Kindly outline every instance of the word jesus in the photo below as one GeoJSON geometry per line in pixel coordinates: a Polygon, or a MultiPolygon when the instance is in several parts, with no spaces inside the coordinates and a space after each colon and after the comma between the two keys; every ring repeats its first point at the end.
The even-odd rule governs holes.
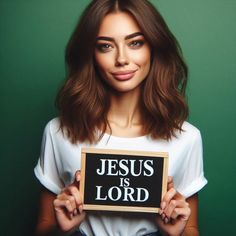
{"type": "Polygon", "coordinates": [[[145,176],[151,176],[154,174],[153,161],[154,160],[133,160],[123,159],[119,160],[113,159],[100,159],[101,163],[101,167],[96,170],[97,175],[117,176],[126,176],[130,174],[135,177],[142,175],[145,176]]]}

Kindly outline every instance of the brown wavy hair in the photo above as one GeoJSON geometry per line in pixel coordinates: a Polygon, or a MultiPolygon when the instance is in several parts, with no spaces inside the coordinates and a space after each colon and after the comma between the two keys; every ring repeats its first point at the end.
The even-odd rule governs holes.
{"type": "Polygon", "coordinates": [[[97,34],[102,21],[105,16],[110,13],[119,11],[128,13],[136,20],[145,38],[151,47],[151,65],[149,73],[142,86],[142,96],[141,100],[143,120],[143,126],[146,134],[148,134],[154,139],[163,139],[168,140],[175,135],[176,130],[182,131],[181,127],[188,114],[188,107],[185,98],[185,94],[188,70],[182,56],[181,50],[176,39],[169,29],[163,18],[154,6],[149,2],[145,0],[93,0],[87,7],[81,17],[70,39],[66,48],[67,79],[58,94],[56,100],[56,105],[59,110],[60,116],[60,127],[66,131],[72,143],[81,142],[86,142],[95,143],[101,138],[109,124],[107,118],[108,111],[110,106],[109,98],[109,87],[100,77],[94,61],[94,52],[97,34]]]}

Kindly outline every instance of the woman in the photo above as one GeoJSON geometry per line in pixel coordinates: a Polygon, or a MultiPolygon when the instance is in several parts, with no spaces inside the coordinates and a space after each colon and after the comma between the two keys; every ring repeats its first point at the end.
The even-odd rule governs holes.
{"type": "Polygon", "coordinates": [[[78,235],[129,235],[198,235],[197,217],[198,199],[197,193],[207,182],[203,175],[201,137],[199,131],[186,121],[188,109],[184,96],[187,80],[187,68],[183,60],[176,39],[169,30],[163,19],[153,6],[146,0],[100,0],[91,2],[85,11],[68,44],[66,54],[66,60],[68,68],[68,78],[59,93],[57,99],[57,106],[60,112],[60,117],[49,122],[45,129],[40,159],[35,169],[35,174],[45,188],[42,188],[39,221],[37,227],[37,235],[51,235],[57,224],[61,231],[78,235]],[[137,214],[97,212],[84,212],[79,189],[80,151],[83,146],[132,150],[161,151],[169,152],[169,180],[166,194],[162,200],[159,214],[137,214]]]}

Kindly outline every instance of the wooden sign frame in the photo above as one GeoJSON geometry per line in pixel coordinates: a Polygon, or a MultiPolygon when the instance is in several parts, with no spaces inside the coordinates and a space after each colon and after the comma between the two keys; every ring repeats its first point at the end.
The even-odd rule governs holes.
{"type": "MultiPolygon", "coordinates": [[[[114,211],[134,212],[157,213],[160,207],[160,202],[167,190],[168,166],[168,152],[157,152],[135,151],[119,150],[109,149],[87,148],[82,148],[81,153],[81,174],[80,189],[83,205],[83,210],[91,210],[114,211]],[[94,185],[98,178],[88,180],[90,176],[94,174],[94,169],[86,176],[87,172],[89,173],[88,165],[93,168],[95,160],[103,160],[104,164],[108,159],[114,159],[115,156],[119,160],[126,160],[127,162],[135,158],[141,163],[142,161],[148,161],[154,160],[151,162],[160,162],[162,167],[161,168],[162,173],[158,177],[161,188],[159,185],[159,192],[158,196],[159,200],[155,201],[154,200],[155,204],[147,205],[143,206],[135,202],[135,207],[132,202],[127,206],[127,202],[120,204],[115,203],[111,203],[107,204],[105,199],[104,202],[92,200],[96,203],[86,199],[91,197],[94,187],[102,188],[102,186],[94,186],[94,185]],[[99,155],[104,157],[103,159],[99,157],[99,155]],[[92,189],[88,189],[89,187],[89,183],[92,189]],[[143,158],[143,160],[138,159],[143,158]],[[93,182],[93,184],[90,183],[93,182]]],[[[149,173],[147,168],[146,171],[146,176],[148,172],[150,175],[150,165],[149,167],[149,173]]],[[[140,201],[141,192],[138,196],[140,201]]],[[[158,189],[158,185],[153,188],[158,189]]],[[[145,167],[148,168],[147,162],[145,167]]],[[[120,176],[114,178],[119,179],[120,176]]],[[[153,186],[153,178],[151,183],[153,186]]],[[[141,176],[136,178],[142,178],[141,176]]],[[[140,190],[141,188],[135,188],[140,190]]],[[[114,169],[114,165],[112,168],[114,169]]],[[[147,181],[144,182],[147,183],[147,181]]]]}

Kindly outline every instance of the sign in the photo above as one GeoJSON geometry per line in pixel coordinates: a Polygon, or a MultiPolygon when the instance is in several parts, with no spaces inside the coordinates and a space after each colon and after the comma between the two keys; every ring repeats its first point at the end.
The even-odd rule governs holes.
{"type": "Polygon", "coordinates": [[[97,210],[118,211],[141,212],[152,212],[157,213],[160,207],[160,203],[163,196],[167,190],[167,181],[168,153],[136,151],[115,150],[107,149],[83,148],[81,155],[82,159],[80,189],[85,210],[97,210]]]}

